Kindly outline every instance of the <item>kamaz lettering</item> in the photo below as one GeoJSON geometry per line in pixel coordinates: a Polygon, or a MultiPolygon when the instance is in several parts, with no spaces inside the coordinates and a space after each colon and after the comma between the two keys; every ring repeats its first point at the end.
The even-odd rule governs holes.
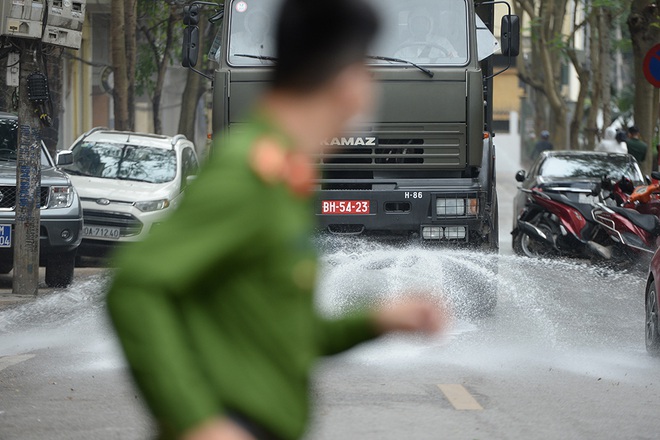
{"type": "Polygon", "coordinates": [[[333,146],[377,146],[377,137],[343,137],[341,138],[333,138],[324,142],[324,145],[333,146]]]}

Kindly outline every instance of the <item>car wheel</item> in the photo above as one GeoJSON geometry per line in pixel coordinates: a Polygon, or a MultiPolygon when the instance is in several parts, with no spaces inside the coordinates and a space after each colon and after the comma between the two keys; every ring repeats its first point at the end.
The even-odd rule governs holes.
{"type": "Polygon", "coordinates": [[[660,335],[658,332],[658,306],[657,297],[654,280],[649,286],[646,295],[646,301],[645,308],[646,314],[645,337],[646,348],[647,352],[658,357],[660,354],[660,335]]]}
{"type": "Polygon", "coordinates": [[[46,269],[45,280],[48,287],[60,288],[69,286],[73,280],[76,257],[76,252],[69,252],[67,253],[54,254],[49,256],[46,265],[46,269]]]}
{"type": "Polygon", "coordinates": [[[10,273],[13,268],[13,264],[11,263],[0,263],[0,274],[4,275],[10,273]]]}

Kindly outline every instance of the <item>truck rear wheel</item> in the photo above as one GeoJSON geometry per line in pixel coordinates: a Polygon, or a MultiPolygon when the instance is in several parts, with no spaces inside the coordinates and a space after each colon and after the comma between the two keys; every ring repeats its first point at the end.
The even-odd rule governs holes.
{"type": "Polygon", "coordinates": [[[46,263],[46,267],[45,280],[48,287],[58,288],[67,287],[71,284],[73,280],[76,256],[76,251],[70,252],[54,254],[49,256],[46,263]]]}

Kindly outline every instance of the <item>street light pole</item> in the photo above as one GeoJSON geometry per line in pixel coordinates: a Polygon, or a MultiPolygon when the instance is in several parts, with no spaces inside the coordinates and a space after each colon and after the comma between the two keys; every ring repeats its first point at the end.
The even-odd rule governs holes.
{"type": "Polygon", "coordinates": [[[37,54],[37,48],[38,42],[34,40],[21,40],[18,124],[18,139],[16,176],[16,195],[15,228],[13,240],[14,250],[14,261],[13,294],[37,296],[38,291],[39,275],[40,206],[41,196],[41,124],[39,115],[29,98],[30,94],[28,76],[38,71],[37,54]]]}

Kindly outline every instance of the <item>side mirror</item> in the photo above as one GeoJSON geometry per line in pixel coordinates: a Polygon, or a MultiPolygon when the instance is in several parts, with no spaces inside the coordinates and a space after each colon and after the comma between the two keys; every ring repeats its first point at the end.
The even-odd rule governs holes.
{"type": "Polygon", "coordinates": [[[510,57],[515,57],[519,55],[520,47],[520,21],[518,15],[503,15],[501,22],[501,51],[503,55],[510,57]]]}
{"type": "Polygon", "coordinates": [[[189,26],[184,28],[183,37],[182,60],[182,66],[186,68],[196,67],[199,55],[199,28],[196,26],[189,26]]]}
{"type": "Polygon", "coordinates": [[[524,182],[526,178],[526,174],[524,170],[521,170],[517,172],[515,176],[515,180],[518,182],[524,182]]]}
{"type": "Polygon", "coordinates": [[[196,180],[197,176],[195,175],[190,175],[186,177],[186,186],[190,185],[191,184],[196,180]]]}
{"type": "Polygon", "coordinates": [[[57,153],[56,158],[56,164],[59,168],[59,166],[64,166],[71,165],[74,163],[74,159],[73,152],[68,150],[64,150],[66,151],[61,151],[57,153]]]}
{"type": "Polygon", "coordinates": [[[660,180],[660,171],[654,171],[651,173],[651,177],[652,179],[657,181],[660,180]]]}
{"type": "Polygon", "coordinates": [[[195,4],[189,5],[184,6],[183,11],[184,16],[183,21],[184,25],[189,26],[197,26],[200,20],[200,6],[195,4]]]}

